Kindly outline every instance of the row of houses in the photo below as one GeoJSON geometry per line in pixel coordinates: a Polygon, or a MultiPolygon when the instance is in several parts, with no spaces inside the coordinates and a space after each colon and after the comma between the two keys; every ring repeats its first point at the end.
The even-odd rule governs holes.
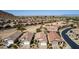
{"type": "Polygon", "coordinates": [[[32,45],[32,47],[33,48],[35,48],[46,49],[48,45],[48,41],[51,45],[52,43],[52,48],[59,48],[58,43],[61,42],[60,46],[61,45],[63,45],[63,41],[64,42],[58,34],[58,33],[54,31],[55,32],[52,31],[48,33],[47,34],[43,32],[39,32],[35,34],[27,31],[28,32],[23,33],[21,32],[17,32],[8,37],[4,39],[4,43],[6,47],[8,47],[13,44],[19,41],[20,41],[20,45],[19,48],[22,49],[30,49],[32,45]],[[37,42],[37,44],[33,43],[34,44],[31,44],[32,39],[33,40],[37,42]]]}
{"type": "Polygon", "coordinates": [[[33,33],[27,31],[26,33],[18,32],[17,34],[17,32],[10,36],[6,38],[5,39],[4,41],[6,42],[5,45],[6,46],[10,46],[10,45],[15,43],[16,40],[20,41],[20,47],[18,48],[32,48],[30,47],[37,48],[47,48],[48,44],[49,43],[50,43],[52,48],[59,48],[58,44],[59,45],[63,46],[64,43],[62,42],[64,42],[61,38],[57,31],[59,30],[57,29],[61,26],[65,26],[67,24],[61,21],[59,22],[52,23],[48,24],[46,24],[42,27],[45,27],[47,30],[48,31],[50,32],[46,33],[45,34],[44,30],[40,32],[35,33],[37,34],[33,33]],[[31,46],[31,42],[32,40],[37,42],[37,44],[32,44],[31,46]],[[22,36],[22,34],[23,34],[23,35],[22,36]],[[18,39],[17,40],[17,38],[18,38],[18,39]],[[8,40],[6,40],[6,39],[7,39],[8,40]]]}
{"type": "Polygon", "coordinates": [[[49,23],[42,26],[47,29],[49,31],[56,31],[57,32],[59,28],[67,25],[67,23],[63,21],[56,21],[58,22],[49,23]]]}
{"type": "Polygon", "coordinates": [[[31,16],[19,17],[19,16],[14,20],[18,22],[15,23],[20,23],[26,25],[33,25],[37,24],[46,23],[52,22],[56,20],[57,21],[61,20],[61,18],[59,17],[47,16],[31,16]]]}
{"type": "Polygon", "coordinates": [[[17,24],[13,24],[15,23],[9,19],[10,20],[5,20],[7,19],[3,20],[0,20],[0,29],[3,28],[7,28],[7,27],[11,28],[15,26],[17,24]]]}
{"type": "MultiPolygon", "coordinates": [[[[27,20],[27,18],[23,19],[20,19],[16,18],[15,20],[11,19],[7,19],[7,17],[4,21],[0,21],[0,28],[1,28],[14,27],[15,25],[22,24],[25,26],[28,25],[34,25],[38,24],[47,23],[53,22],[54,19],[42,19],[40,18],[35,20],[35,19],[28,18],[27,20]],[[9,23],[8,24],[8,22],[9,22],[9,23]],[[15,24],[14,25],[14,23],[15,23],[15,24]]],[[[57,20],[56,19],[56,21],[57,21],[57,20]]]]}

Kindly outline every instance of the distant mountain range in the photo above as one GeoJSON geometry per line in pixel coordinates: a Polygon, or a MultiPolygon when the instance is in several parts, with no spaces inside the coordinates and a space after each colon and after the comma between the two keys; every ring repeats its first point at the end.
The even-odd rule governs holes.
{"type": "Polygon", "coordinates": [[[13,14],[0,10],[0,16],[15,16],[13,14]]]}
{"type": "MultiPolygon", "coordinates": [[[[0,10],[0,16],[15,16],[13,14],[6,12],[2,10],[0,10]]],[[[65,14],[63,15],[58,15],[61,16],[79,16],[79,14],[65,14]]],[[[54,15],[53,14],[53,16],[54,16],[54,15]]],[[[56,16],[56,15],[55,14],[55,16],[56,16]]]]}

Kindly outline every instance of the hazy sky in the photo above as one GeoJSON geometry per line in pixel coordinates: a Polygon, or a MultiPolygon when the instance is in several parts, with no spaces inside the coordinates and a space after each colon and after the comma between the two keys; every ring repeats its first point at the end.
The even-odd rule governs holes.
{"type": "Polygon", "coordinates": [[[39,15],[37,16],[42,15],[58,15],[71,14],[79,14],[79,10],[3,10],[5,11],[13,14],[18,16],[22,16],[27,15],[25,16],[30,16],[39,15]]]}

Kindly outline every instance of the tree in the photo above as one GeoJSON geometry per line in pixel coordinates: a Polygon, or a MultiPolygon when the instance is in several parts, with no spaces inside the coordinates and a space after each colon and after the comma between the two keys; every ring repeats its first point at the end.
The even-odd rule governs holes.
{"type": "Polygon", "coordinates": [[[0,43],[4,41],[3,40],[1,36],[0,37],[0,43]]]}
{"type": "Polygon", "coordinates": [[[1,36],[0,39],[0,46],[3,46],[3,40],[1,36]]]}
{"type": "Polygon", "coordinates": [[[29,47],[33,48],[37,48],[38,46],[38,41],[33,39],[33,41],[32,39],[30,44],[32,45],[29,47]]]}
{"type": "Polygon", "coordinates": [[[12,43],[11,48],[15,48],[15,49],[19,48],[17,44],[13,44],[12,43]]]}
{"type": "Polygon", "coordinates": [[[73,29],[74,25],[73,24],[70,25],[73,29]]]}
{"type": "Polygon", "coordinates": [[[37,27],[36,32],[41,32],[40,28],[38,28],[37,27]]]}
{"type": "Polygon", "coordinates": [[[16,26],[18,31],[19,29],[22,33],[25,29],[26,30],[22,24],[19,24],[16,26]]]}
{"type": "Polygon", "coordinates": [[[47,47],[48,49],[52,49],[53,48],[51,43],[48,43],[47,47]]]}
{"type": "Polygon", "coordinates": [[[7,23],[11,23],[11,20],[8,20],[7,23]]]}

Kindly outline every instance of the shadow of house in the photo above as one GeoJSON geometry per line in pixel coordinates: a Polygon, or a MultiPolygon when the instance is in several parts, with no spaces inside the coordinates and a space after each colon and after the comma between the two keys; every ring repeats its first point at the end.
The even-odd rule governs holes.
{"type": "Polygon", "coordinates": [[[4,39],[4,45],[7,47],[9,47],[13,44],[17,42],[18,42],[18,40],[22,35],[24,33],[20,32],[15,32],[15,33],[11,35],[4,39]]]}

